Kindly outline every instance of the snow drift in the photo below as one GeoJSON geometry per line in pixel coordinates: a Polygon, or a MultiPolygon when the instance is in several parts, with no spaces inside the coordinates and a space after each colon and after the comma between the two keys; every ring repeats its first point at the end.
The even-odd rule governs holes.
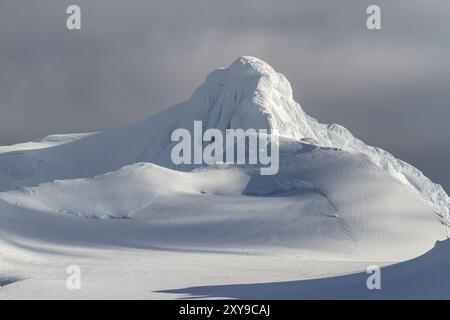
{"type": "Polygon", "coordinates": [[[181,295],[192,298],[198,297],[207,298],[225,297],[235,299],[254,299],[258,300],[273,299],[300,300],[316,299],[339,300],[368,300],[372,299],[409,300],[450,300],[450,278],[447,274],[450,267],[450,240],[438,242],[433,249],[416,259],[383,268],[381,274],[381,290],[367,290],[364,285],[369,275],[365,272],[342,276],[321,279],[249,284],[220,285],[188,288],[172,290],[167,290],[163,292],[181,295]]]}

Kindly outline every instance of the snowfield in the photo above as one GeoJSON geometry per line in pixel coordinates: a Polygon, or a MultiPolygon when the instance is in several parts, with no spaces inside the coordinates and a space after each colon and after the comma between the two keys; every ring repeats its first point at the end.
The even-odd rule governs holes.
{"type": "Polygon", "coordinates": [[[339,125],[325,125],[306,114],[293,99],[291,86],[285,77],[257,58],[241,57],[230,66],[212,72],[189,100],[131,126],[101,133],[50,136],[42,141],[0,148],[0,298],[177,298],[181,297],[302,299],[317,298],[450,298],[449,282],[441,280],[450,261],[448,240],[424,255],[435,243],[448,237],[450,199],[443,189],[423,175],[419,170],[378,148],[368,146],[339,125]],[[205,128],[216,128],[222,131],[232,128],[263,129],[279,137],[280,169],[275,176],[261,176],[256,165],[174,165],[169,157],[173,146],[169,136],[174,129],[185,128],[192,132],[194,121],[202,121],[205,128]],[[367,273],[357,273],[374,264],[382,266],[415,258],[419,258],[382,269],[383,281],[390,290],[370,291],[366,286],[367,273]],[[82,290],[68,290],[66,267],[77,264],[82,270],[82,290]]]}

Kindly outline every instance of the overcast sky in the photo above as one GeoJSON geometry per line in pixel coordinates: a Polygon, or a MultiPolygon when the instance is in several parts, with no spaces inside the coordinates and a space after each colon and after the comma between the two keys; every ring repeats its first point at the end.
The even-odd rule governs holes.
{"type": "Polygon", "coordinates": [[[293,87],[296,99],[308,113],[322,122],[342,124],[367,143],[385,148],[398,157],[415,165],[427,175],[450,191],[450,2],[446,0],[304,0],[221,0],[180,0],[176,1],[98,0],[71,1],[55,0],[0,0],[0,144],[10,144],[38,138],[53,133],[97,131],[127,125],[187,99],[210,71],[218,67],[227,66],[240,55],[251,55],[261,58],[286,75],[293,87]],[[67,31],[65,8],[70,4],[80,5],[82,12],[82,31],[67,31]],[[366,9],[369,4],[379,4],[382,9],[382,31],[369,31],[366,27],[366,9]]]}

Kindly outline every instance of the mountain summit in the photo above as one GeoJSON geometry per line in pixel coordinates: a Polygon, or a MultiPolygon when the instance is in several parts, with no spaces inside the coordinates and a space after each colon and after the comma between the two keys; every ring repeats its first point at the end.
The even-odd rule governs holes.
{"type": "Polygon", "coordinates": [[[183,108],[202,111],[206,116],[209,127],[223,128],[261,128],[266,129],[273,134],[322,146],[336,148],[352,152],[363,153],[376,165],[418,193],[432,204],[443,217],[449,218],[450,199],[441,186],[432,182],[417,169],[409,164],[396,158],[385,150],[367,145],[355,137],[345,128],[337,124],[322,124],[304,112],[300,105],[293,98],[293,93],[291,85],[284,75],[275,71],[269,64],[255,57],[243,56],[234,61],[230,67],[218,69],[209,74],[206,80],[196,91],[189,102],[184,104],[183,108]]]}
{"type": "Polygon", "coordinates": [[[187,103],[188,108],[197,109],[206,112],[209,116],[208,122],[210,127],[222,128],[250,128],[265,129],[274,134],[296,139],[305,138],[316,138],[308,123],[308,118],[301,108],[293,99],[292,87],[284,75],[275,71],[271,66],[259,59],[252,57],[240,57],[227,68],[220,68],[209,74],[205,82],[196,90],[191,99],[187,103]]]}

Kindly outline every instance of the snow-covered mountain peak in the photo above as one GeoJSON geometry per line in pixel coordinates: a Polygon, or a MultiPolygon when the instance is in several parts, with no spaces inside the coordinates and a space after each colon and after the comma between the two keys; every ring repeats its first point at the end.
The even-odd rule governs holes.
{"type": "Polygon", "coordinates": [[[289,82],[283,74],[277,72],[267,63],[257,58],[248,56],[243,56],[235,60],[229,67],[216,69],[208,75],[205,81],[195,92],[191,100],[195,103],[205,104],[205,100],[208,104],[220,102],[221,99],[228,98],[237,105],[246,100],[253,102],[253,106],[259,109],[264,109],[264,105],[260,102],[271,97],[274,93],[282,96],[289,100],[293,98],[292,88],[289,82]]]}
{"type": "Polygon", "coordinates": [[[291,85],[284,75],[275,71],[269,64],[257,58],[245,56],[237,58],[228,68],[219,68],[209,74],[204,82],[194,93],[190,100],[183,104],[183,117],[192,122],[191,116],[195,116],[195,120],[203,120],[205,127],[223,130],[227,128],[258,129],[266,129],[270,133],[296,139],[314,136],[305,118],[303,110],[293,99],[293,93],[291,85]]]}
{"type": "MultiPolygon", "coordinates": [[[[352,135],[350,131],[340,125],[332,124],[322,124],[307,114],[293,98],[291,85],[287,79],[262,60],[251,57],[240,57],[228,67],[218,69],[209,74],[204,82],[188,101],[169,108],[137,124],[124,128],[92,135],[79,140],[45,149],[16,152],[8,152],[0,155],[0,191],[11,190],[18,187],[31,186],[57,179],[86,178],[120,169],[124,166],[139,162],[148,162],[168,168],[184,171],[191,171],[196,166],[186,165],[175,165],[171,160],[171,151],[174,144],[170,137],[174,130],[184,128],[193,133],[193,125],[195,121],[202,121],[202,129],[215,128],[223,131],[227,129],[265,129],[271,134],[322,147],[333,148],[360,155],[362,154],[380,169],[419,194],[430,203],[444,224],[448,224],[450,199],[440,185],[434,183],[414,167],[379,148],[370,146],[352,135]]],[[[286,151],[281,147],[281,153],[286,151]]]]}
{"type": "Polygon", "coordinates": [[[266,129],[273,134],[326,147],[338,148],[347,151],[366,154],[373,163],[416,191],[433,204],[441,215],[448,217],[450,204],[449,197],[440,185],[435,184],[422,174],[419,170],[381,149],[367,145],[353,135],[349,130],[338,124],[322,124],[307,114],[293,98],[292,87],[284,75],[275,71],[269,64],[257,58],[245,56],[237,59],[227,68],[220,68],[209,74],[205,81],[196,91],[189,101],[178,106],[182,111],[183,119],[179,125],[186,126],[194,120],[202,120],[207,128],[217,128],[223,130],[227,128],[243,128],[266,129]]]}

